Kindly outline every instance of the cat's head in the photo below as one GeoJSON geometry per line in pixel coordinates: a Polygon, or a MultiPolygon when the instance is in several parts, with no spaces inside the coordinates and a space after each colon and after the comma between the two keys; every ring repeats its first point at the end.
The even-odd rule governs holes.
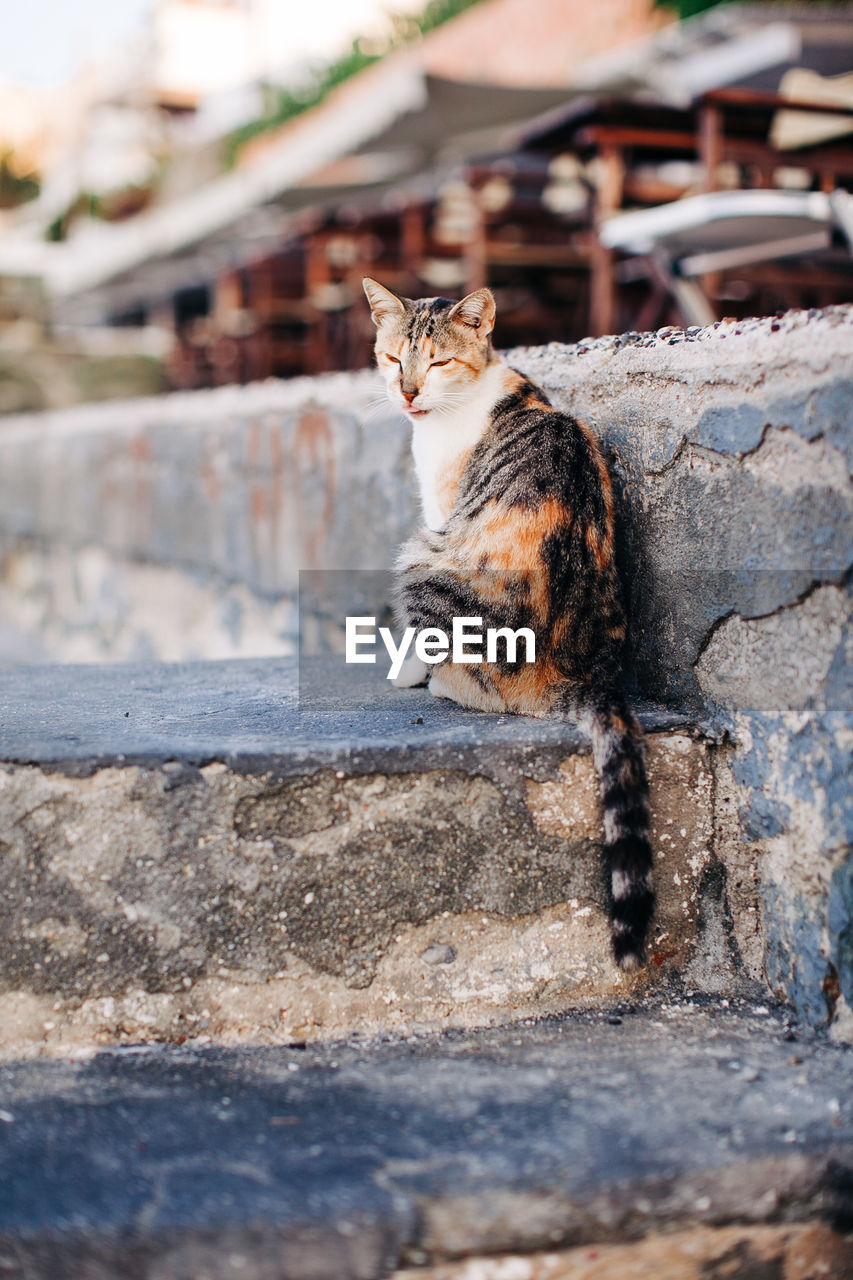
{"type": "Polygon", "coordinates": [[[494,326],[496,304],[488,288],[479,289],[457,302],[442,298],[414,300],[399,297],[374,280],[365,277],[363,284],[377,330],[375,350],[378,367],[385,378],[388,395],[392,403],[412,418],[433,412],[440,414],[462,407],[476,389],[483,372],[495,359],[490,336],[494,326]]]}

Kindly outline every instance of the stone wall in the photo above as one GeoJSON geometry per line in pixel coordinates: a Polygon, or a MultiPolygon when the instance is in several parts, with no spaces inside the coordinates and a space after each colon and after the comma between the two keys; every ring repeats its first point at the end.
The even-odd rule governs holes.
{"type": "MultiPolygon", "coordinates": [[[[848,779],[851,732],[850,602],[853,535],[853,307],[689,330],[666,330],[512,353],[512,362],[543,384],[555,402],[590,420],[609,453],[622,502],[622,566],[631,605],[635,677],[641,692],[697,716],[709,737],[726,745],[730,768],[715,784],[727,792],[746,854],[737,875],[758,882],[763,906],[764,967],[769,983],[812,1021],[853,1022],[853,816],[848,779]]],[[[287,653],[295,644],[295,604],[299,569],[384,569],[417,515],[405,429],[382,403],[375,375],[364,373],[159,398],[7,420],[0,427],[0,643],[10,660],[109,660],[134,657],[178,658],[287,653]]],[[[730,865],[729,894],[740,891],[730,865]]]]}
{"type": "Polygon", "coordinates": [[[300,569],[385,568],[416,517],[407,438],[395,414],[379,401],[374,375],[365,373],[181,394],[0,421],[0,627],[5,623],[9,661],[34,651],[45,661],[97,661],[262,656],[292,652],[296,629],[294,609],[300,569]]]}

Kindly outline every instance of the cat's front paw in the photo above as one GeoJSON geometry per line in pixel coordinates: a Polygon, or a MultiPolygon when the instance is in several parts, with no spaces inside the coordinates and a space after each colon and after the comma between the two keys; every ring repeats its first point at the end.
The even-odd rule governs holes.
{"type": "Polygon", "coordinates": [[[392,681],[395,688],[410,688],[425,685],[429,678],[431,671],[430,666],[415,656],[411,656],[405,659],[398,674],[392,681]]]}

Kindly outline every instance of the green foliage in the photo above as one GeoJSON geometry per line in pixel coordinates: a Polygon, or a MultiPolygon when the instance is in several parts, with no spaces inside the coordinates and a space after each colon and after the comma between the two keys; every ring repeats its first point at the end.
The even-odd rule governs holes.
{"type": "Polygon", "coordinates": [[[267,108],[263,116],[239,128],[230,135],[226,143],[226,162],[231,168],[240,150],[249,140],[284,124],[289,120],[318,104],[336,86],[378,60],[381,55],[364,52],[355,41],[348,53],[316,74],[304,88],[295,92],[281,87],[267,85],[266,92],[268,100],[267,108]]]}
{"type": "Polygon", "coordinates": [[[415,19],[422,35],[464,12],[478,0],[428,0],[420,17],[415,19]]]}
{"type": "Polygon", "coordinates": [[[734,0],[655,0],[656,7],[674,10],[680,19],[690,18],[722,3],[730,3],[734,0]]]}
{"type": "MultiPolygon", "coordinates": [[[[743,0],[655,0],[655,6],[675,11],[680,19],[687,19],[722,4],[731,4],[745,1],[743,0]]],[[[764,3],[771,3],[790,4],[790,0],[763,0],[764,3]]],[[[814,4],[822,4],[835,3],[835,0],[809,0],[814,4]]]]}
{"type": "Polygon", "coordinates": [[[12,152],[7,150],[0,155],[0,208],[5,209],[13,208],[36,198],[40,190],[40,184],[35,174],[20,175],[12,167],[12,152]]]}
{"type": "Polygon", "coordinates": [[[304,87],[295,91],[273,86],[267,86],[268,105],[262,116],[233,132],[226,141],[226,164],[232,167],[242,147],[253,138],[281,126],[294,117],[317,105],[337,86],[379,60],[387,54],[405,46],[470,8],[481,0],[428,0],[420,16],[392,15],[392,34],[382,45],[357,38],[346,54],[314,73],[304,87]]]}
{"type": "Polygon", "coordinates": [[[86,218],[107,221],[117,221],[137,213],[148,204],[151,196],[151,185],[140,186],[133,185],[106,193],[79,192],[70,203],[47,227],[44,237],[50,242],[60,242],[66,239],[74,222],[86,218]]]}

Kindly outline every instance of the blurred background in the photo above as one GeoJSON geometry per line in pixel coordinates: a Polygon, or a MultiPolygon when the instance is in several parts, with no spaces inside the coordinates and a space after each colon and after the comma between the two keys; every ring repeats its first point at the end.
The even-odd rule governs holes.
{"type": "MultiPolygon", "coordinates": [[[[406,296],[458,296],[487,283],[497,295],[499,348],[587,341],[577,362],[554,362],[573,387],[596,367],[601,381],[583,410],[607,433],[606,397],[619,424],[621,462],[665,424],[665,389],[642,377],[618,390],[608,358],[626,340],[596,337],[653,330],[678,364],[682,328],[806,307],[802,320],[768,321],[777,345],[813,371],[798,410],[808,439],[849,420],[850,384],[825,359],[820,333],[835,331],[821,309],[853,300],[853,5],[715,2],[708,0],[130,0],[31,0],[6,8],[0,60],[0,667],[49,662],[167,661],[294,654],[299,638],[317,651],[339,641],[340,612],[298,595],[301,571],[336,571],[354,588],[353,570],[386,570],[419,515],[407,431],[369,370],[374,332],[360,282],[367,273],[406,296]],[[820,312],[803,339],[785,337],[820,312]]],[[[707,383],[726,430],[750,435],[770,368],[745,328],[748,376],[709,339],[707,383]]],[[[748,553],[715,547],[703,515],[681,509],[679,528],[702,528],[697,552],[717,568],[748,553]]],[[[774,531],[782,567],[801,562],[774,531]]],[[[667,432],[682,438],[678,391],[667,432]]],[[[725,497],[711,520],[730,520],[725,497]]]]}
{"type": "Polygon", "coordinates": [[[0,413],[60,407],[82,401],[358,368],[369,364],[372,334],[359,280],[368,273],[403,294],[456,296],[487,283],[497,294],[502,348],[853,301],[853,9],[849,5],[635,0],[264,0],[32,0],[6,12],[0,63],[0,413]]]}

